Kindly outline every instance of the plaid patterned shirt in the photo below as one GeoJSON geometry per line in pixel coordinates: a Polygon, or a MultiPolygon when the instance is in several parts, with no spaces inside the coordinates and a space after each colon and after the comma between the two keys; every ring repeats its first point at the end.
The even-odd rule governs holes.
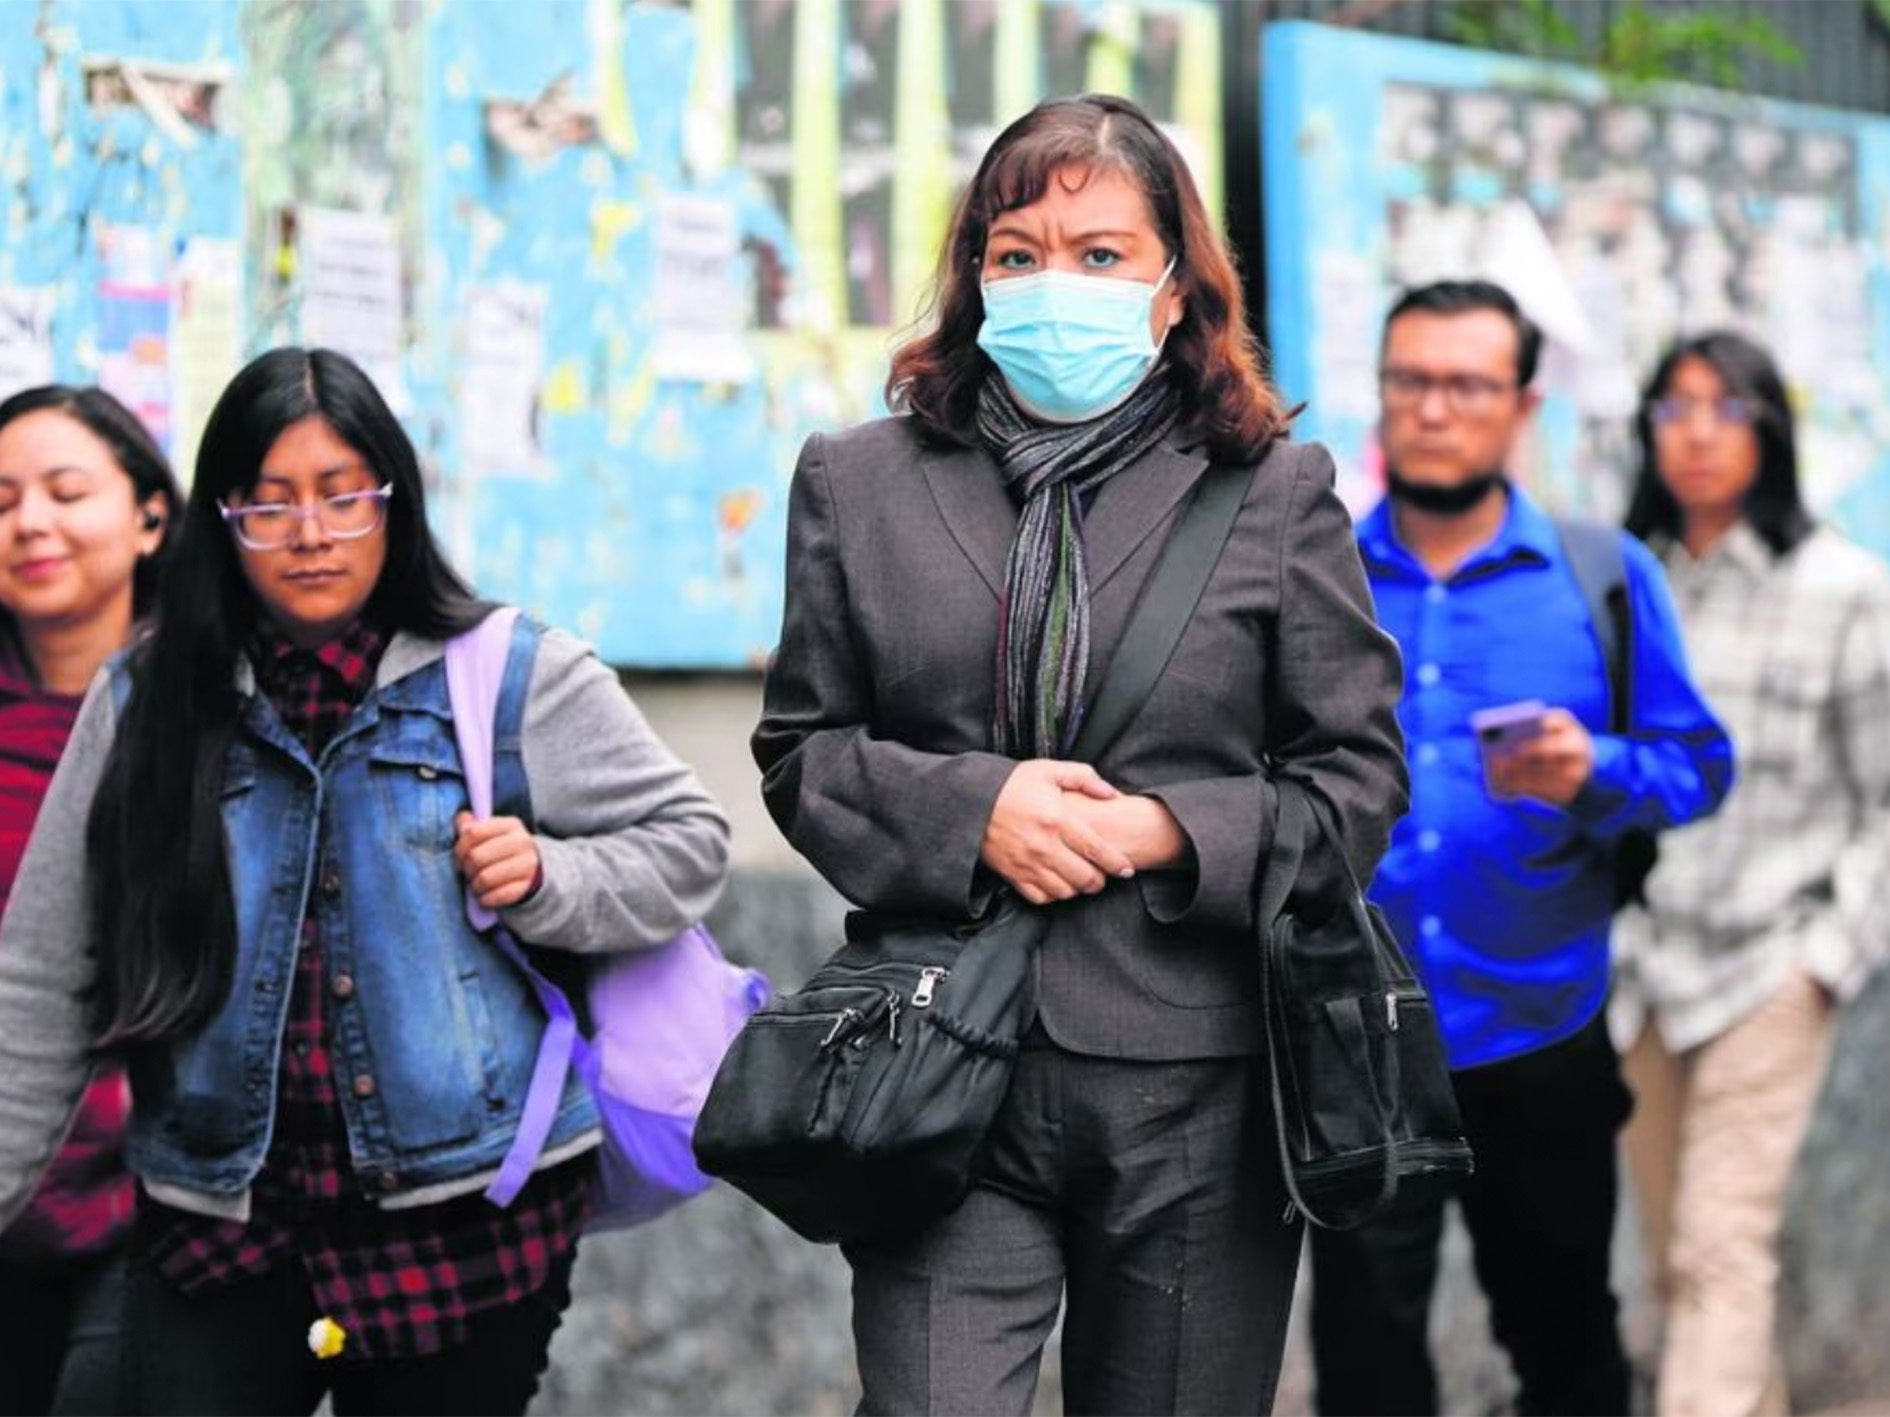
{"type": "MultiPolygon", "coordinates": [[[[135,1189],[122,1152],[129,1097],[124,1071],[116,1065],[100,1065],[82,1099],[66,1139],[47,1170],[31,1202],[0,1237],[0,1262],[39,1262],[101,1251],[122,1242],[130,1231],[135,1189]]],[[[6,905],[43,798],[77,716],[82,697],[43,690],[20,666],[0,636],[0,910],[6,905]]]]}
{"type": "Polygon", "coordinates": [[[1695,679],[1732,733],[1738,756],[1738,779],[1718,816],[1661,834],[1659,862],[1648,883],[1649,910],[1629,910],[1617,922],[1618,973],[1612,1014],[1617,1039],[1631,1038],[1650,1010],[1668,1047],[1684,1051],[1708,1041],[1774,995],[1794,968],[1803,968],[1843,1000],[1853,996],[1890,945],[1890,648],[1890,567],[1822,526],[1781,559],[1743,522],[1698,562],[1679,546],[1657,547],[1668,570],[1695,679]]]}
{"type": "MultiPolygon", "coordinates": [[[[372,1204],[352,1171],[329,1046],[331,996],[318,922],[311,915],[303,921],[301,948],[283,1041],[273,1141],[252,1193],[252,1218],[245,1224],[188,1215],[142,1200],[139,1243],[158,1269],[185,1293],[201,1292],[268,1272],[283,1262],[298,1262],[308,1277],[315,1306],[348,1332],[343,1358],[385,1358],[433,1353],[462,1344],[472,1315],[518,1301],[543,1286],[573,1249],[586,1212],[591,1161],[583,1159],[537,1173],[507,1210],[475,1193],[414,1209],[386,1210],[372,1204]]],[[[316,756],[343,724],[370,685],[384,642],[377,631],[361,623],[311,653],[273,637],[252,650],[260,684],[286,725],[316,756]]]]}

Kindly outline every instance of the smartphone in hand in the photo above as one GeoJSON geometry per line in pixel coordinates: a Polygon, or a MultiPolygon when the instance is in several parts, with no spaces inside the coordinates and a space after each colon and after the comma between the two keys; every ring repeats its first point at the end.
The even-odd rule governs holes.
{"type": "Polygon", "coordinates": [[[1539,700],[1527,700],[1487,708],[1471,713],[1469,720],[1482,759],[1486,788],[1494,799],[1508,800],[1512,794],[1503,793],[1493,783],[1491,769],[1493,761],[1543,733],[1547,705],[1539,700]]]}

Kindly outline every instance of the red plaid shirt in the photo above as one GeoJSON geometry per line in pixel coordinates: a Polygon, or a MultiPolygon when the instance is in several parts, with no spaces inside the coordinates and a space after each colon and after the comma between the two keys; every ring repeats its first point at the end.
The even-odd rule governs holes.
{"type": "MultiPolygon", "coordinates": [[[[128,1107],[128,1091],[122,1070],[115,1065],[102,1066],[82,1098],[71,1129],[29,1205],[0,1239],[0,1260],[30,1262],[101,1251],[122,1240],[130,1230],[135,1186],[124,1162],[122,1142],[128,1107]]],[[[0,909],[4,909],[48,784],[76,720],[81,697],[50,692],[35,684],[0,644],[0,909]]]]}
{"type": "MultiPolygon", "coordinates": [[[[185,1293],[196,1293],[266,1273],[285,1260],[299,1263],[308,1276],[316,1308],[348,1332],[343,1358],[381,1358],[434,1353],[466,1342],[466,1321],[481,1312],[516,1302],[543,1286],[573,1249],[586,1212],[591,1162],[586,1158],[537,1173],[506,1210],[476,1193],[409,1210],[386,1210],[372,1204],[352,1169],[328,1043],[331,999],[318,923],[312,915],[303,921],[301,948],[283,1041],[275,1128],[269,1154],[252,1190],[252,1213],[248,1223],[217,1221],[142,1202],[141,1242],[157,1268],[185,1293]]],[[[338,639],[310,652],[270,636],[253,649],[260,684],[288,728],[317,756],[366,693],[379,660],[383,638],[359,622],[338,639]]]]}

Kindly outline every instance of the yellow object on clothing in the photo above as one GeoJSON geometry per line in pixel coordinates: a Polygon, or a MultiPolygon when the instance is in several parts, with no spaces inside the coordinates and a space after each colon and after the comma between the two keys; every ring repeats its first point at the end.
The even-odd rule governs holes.
{"type": "Polygon", "coordinates": [[[310,1326],[308,1344],[311,1351],[318,1359],[330,1359],[339,1355],[345,1347],[347,1335],[342,1326],[324,1315],[310,1326]]]}

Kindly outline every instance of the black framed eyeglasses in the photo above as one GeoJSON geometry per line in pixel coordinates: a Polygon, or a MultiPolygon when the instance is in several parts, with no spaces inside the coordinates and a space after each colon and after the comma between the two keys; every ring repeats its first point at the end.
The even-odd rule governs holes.
{"type": "Polygon", "coordinates": [[[1379,370],[1380,397],[1387,407],[1403,410],[1419,407],[1433,391],[1441,391],[1447,408],[1456,413],[1476,413],[1486,411],[1501,397],[1520,387],[1517,383],[1471,373],[1433,374],[1423,371],[1391,366],[1379,370]]]}

